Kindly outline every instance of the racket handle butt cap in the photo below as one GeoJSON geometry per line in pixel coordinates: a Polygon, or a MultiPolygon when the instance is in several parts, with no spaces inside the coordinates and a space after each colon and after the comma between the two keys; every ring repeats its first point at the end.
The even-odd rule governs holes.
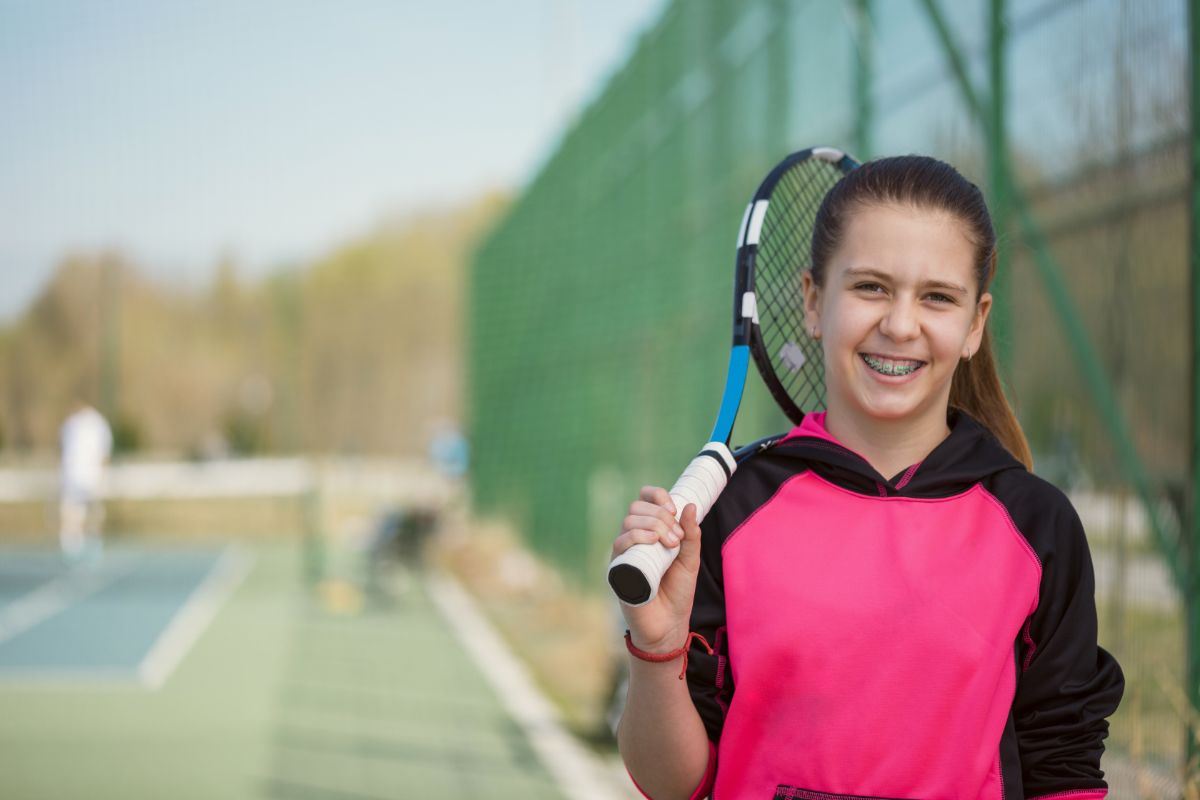
{"type": "Polygon", "coordinates": [[[641,606],[653,600],[656,595],[661,578],[678,552],[678,547],[669,549],[659,543],[647,545],[636,545],[627,550],[612,561],[609,568],[608,581],[614,592],[621,601],[631,606],[641,606]]]}

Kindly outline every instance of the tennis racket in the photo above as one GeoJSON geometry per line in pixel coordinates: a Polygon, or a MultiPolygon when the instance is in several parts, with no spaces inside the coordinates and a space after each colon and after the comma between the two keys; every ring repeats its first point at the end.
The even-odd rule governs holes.
{"type": "MultiPolygon", "coordinates": [[[[799,424],[806,410],[820,410],[824,401],[823,361],[820,346],[805,331],[801,277],[809,264],[813,223],[826,192],[859,163],[838,149],[819,147],[793,153],[775,166],[759,186],[745,212],[739,231],[735,264],[733,338],[725,386],[716,422],[707,444],[689,464],[669,492],[678,518],[689,503],[697,507],[697,524],[705,517],[742,459],[774,442],[775,436],[732,452],[729,442],[745,386],[751,354],[776,403],[795,424],[799,424]]],[[[680,550],[656,543],[634,545],[610,562],[608,582],[619,599],[632,606],[644,605],[656,596],[660,580],[680,550]]]]}

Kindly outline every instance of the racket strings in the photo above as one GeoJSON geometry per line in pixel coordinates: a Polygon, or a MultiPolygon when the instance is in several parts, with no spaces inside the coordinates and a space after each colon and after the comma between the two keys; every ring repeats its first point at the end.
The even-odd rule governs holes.
{"type": "MultiPolygon", "coordinates": [[[[759,333],[775,379],[799,411],[819,408],[823,405],[824,389],[821,347],[805,330],[801,275],[809,266],[813,222],[825,194],[844,173],[836,166],[817,159],[807,159],[797,163],[782,176],[771,194],[758,245],[755,272],[755,289],[759,304],[759,333]]],[[[786,409],[794,420],[797,415],[786,409]]]]}

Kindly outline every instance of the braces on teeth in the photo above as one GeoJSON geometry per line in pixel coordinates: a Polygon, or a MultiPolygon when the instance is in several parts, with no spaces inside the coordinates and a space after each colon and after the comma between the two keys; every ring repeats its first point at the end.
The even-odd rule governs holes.
{"type": "Polygon", "coordinates": [[[861,357],[868,366],[872,369],[883,374],[891,376],[902,376],[910,374],[921,366],[921,362],[904,364],[892,363],[890,364],[881,360],[865,354],[864,353],[861,357]]]}

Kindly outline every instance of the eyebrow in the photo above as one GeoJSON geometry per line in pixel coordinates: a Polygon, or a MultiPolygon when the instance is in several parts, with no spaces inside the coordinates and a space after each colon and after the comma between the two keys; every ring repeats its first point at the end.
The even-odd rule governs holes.
{"type": "MultiPolygon", "coordinates": [[[[884,282],[890,282],[893,278],[885,273],[869,268],[848,268],[845,273],[847,277],[856,278],[868,277],[880,280],[884,282]]],[[[922,288],[929,288],[940,289],[967,295],[968,291],[963,285],[937,280],[932,280],[921,283],[922,288]]]]}

